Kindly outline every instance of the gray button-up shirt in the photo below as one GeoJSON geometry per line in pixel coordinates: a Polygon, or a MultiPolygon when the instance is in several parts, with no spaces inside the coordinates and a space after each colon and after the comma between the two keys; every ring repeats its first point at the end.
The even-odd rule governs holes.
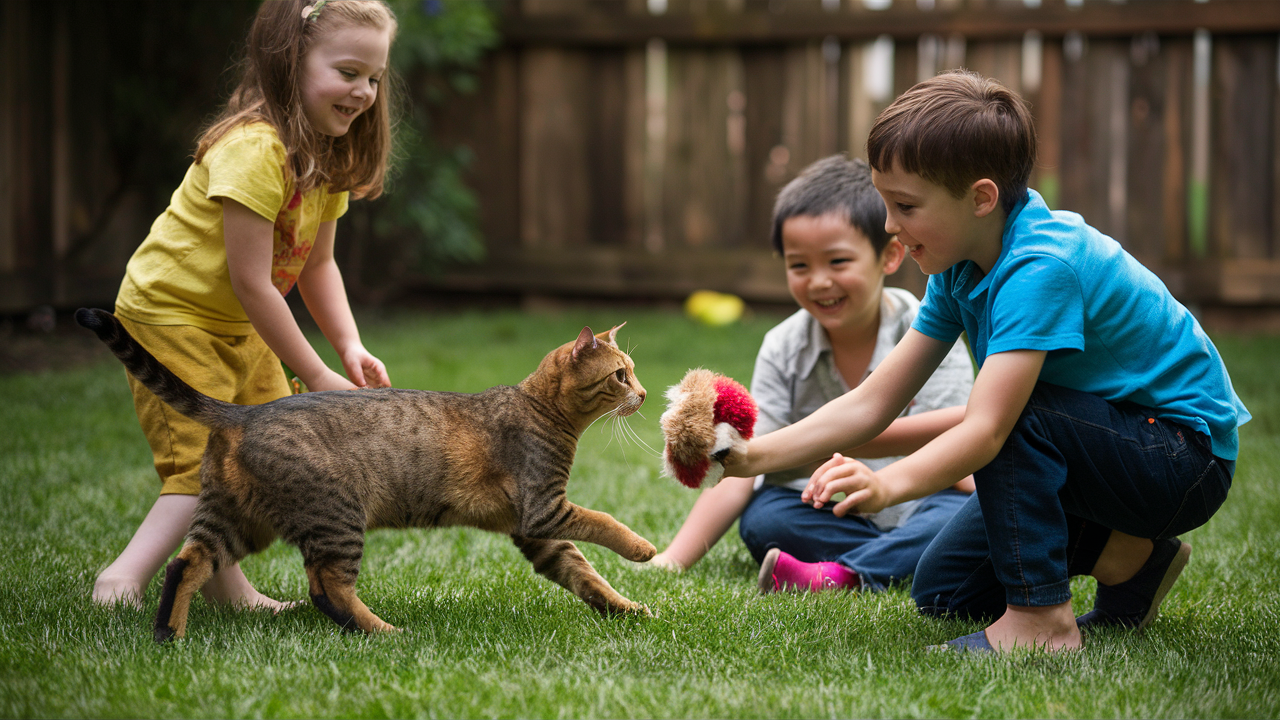
{"type": "MultiPolygon", "coordinates": [[[[751,392],[760,409],[755,434],[761,435],[789,425],[811,414],[821,406],[851,390],[836,368],[829,338],[817,320],[802,308],[767,333],[759,351],[751,383],[751,392]]],[[[903,416],[967,403],[974,379],[973,366],[964,342],[957,342],[932,376],[904,411],[903,416]]],[[[875,347],[866,374],[875,369],[907,332],[918,311],[919,301],[910,292],[897,288],[885,288],[882,296],[880,326],[875,347]]],[[[921,501],[912,500],[866,516],[880,528],[889,529],[901,525],[921,501]]],[[[803,490],[808,481],[808,468],[797,468],[764,475],[757,479],[757,488],[763,483],[803,490]]],[[[873,470],[878,470],[900,458],[859,459],[873,470]]]]}

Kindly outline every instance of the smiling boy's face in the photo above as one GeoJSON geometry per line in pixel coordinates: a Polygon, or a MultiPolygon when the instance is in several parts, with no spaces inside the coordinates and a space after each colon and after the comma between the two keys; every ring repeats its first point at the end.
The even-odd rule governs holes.
{"type": "Polygon", "coordinates": [[[820,216],[793,216],[782,224],[782,241],[788,288],[798,304],[816,318],[828,332],[838,335],[845,330],[856,330],[877,319],[885,275],[896,271],[903,257],[901,246],[892,238],[880,255],[876,253],[871,243],[862,232],[851,225],[841,215],[832,213],[820,216]]]}
{"type": "Polygon", "coordinates": [[[902,171],[895,162],[893,167],[882,172],[872,169],[872,181],[887,206],[886,231],[896,236],[926,275],[938,274],[964,260],[974,260],[984,271],[989,271],[999,256],[1001,232],[994,233],[994,245],[990,227],[993,221],[999,219],[1002,228],[1003,220],[992,216],[992,210],[998,206],[998,196],[991,198],[990,193],[995,187],[991,181],[979,181],[960,198],[956,198],[945,188],[914,173],[902,171]]]}

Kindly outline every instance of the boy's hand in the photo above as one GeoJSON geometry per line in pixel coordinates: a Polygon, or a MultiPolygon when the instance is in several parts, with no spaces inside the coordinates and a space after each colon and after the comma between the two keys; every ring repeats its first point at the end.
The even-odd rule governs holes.
{"type": "Polygon", "coordinates": [[[355,345],[342,354],[342,362],[347,375],[355,386],[362,388],[383,388],[392,386],[383,362],[373,356],[361,345],[355,345]]]}
{"type": "Polygon", "coordinates": [[[873,513],[884,509],[889,503],[880,478],[863,463],[837,453],[814,472],[801,496],[802,501],[819,509],[837,493],[843,492],[847,496],[832,508],[833,514],[841,518],[850,512],[873,513]]]}
{"type": "Polygon", "coordinates": [[[685,568],[680,562],[669,556],[664,551],[653,556],[646,564],[650,566],[670,571],[677,572],[683,571],[685,568]]]}

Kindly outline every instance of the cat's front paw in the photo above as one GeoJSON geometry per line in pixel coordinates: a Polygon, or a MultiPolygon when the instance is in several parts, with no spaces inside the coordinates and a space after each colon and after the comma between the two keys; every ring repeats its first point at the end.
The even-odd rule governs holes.
{"type": "Polygon", "coordinates": [[[643,617],[653,617],[652,613],[647,606],[641,603],[634,602],[624,597],[619,596],[621,602],[616,602],[613,607],[609,608],[606,614],[619,615],[629,615],[643,617]]]}
{"type": "Polygon", "coordinates": [[[640,563],[647,562],[657,554],[656,547],[645,539],[637,536],[636,541],[624,557],[629,560],[640,563]]]}

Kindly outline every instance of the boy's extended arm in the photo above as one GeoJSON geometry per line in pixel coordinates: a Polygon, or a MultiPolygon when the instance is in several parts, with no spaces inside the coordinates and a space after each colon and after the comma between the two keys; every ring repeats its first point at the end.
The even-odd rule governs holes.
{"type": "Polygon", "coordinates": [[[865,444],[839,451],[845,455],[851,457],[874,458],[904,456],[913,453],[938,436],[961,422],[966,414],[964,405],[933,410],[895,419],[884,432],[865,444]]]}
{"type": "Polygon", "coordinates": [[[674,569],[688,569],[706,554],[741,515],[749,503],[753,494],[755,478],[725,477],[716,485],[703,491],[699,496],[685,521],[668,547],[649,561],[653,565],[674,569]]]}
{"type": "Polygon", "coordinates": [[[320,224],[315,243],[298,280],[298,288],[310,313],[325,336],[338,353],[349,378],[358,386],[389,387],[390,383],[384,364],[364,348],[349,304],[342,277],[333,255],[336,227],[336,221],[328,221],[320,224]]]}
{"type": "Polygon", "coordinates": [[[797,467],[821,460],[840,450],[867,444],[883,432],[919,391],[950,350],[951,346],[911,329],[877,368],[857,387],[795,423],[750,441],[744,454],[731,453],[725,463],[726,474],[745,477],[797,467]]]}
{"type": "Polygon", "coordinates": [[[271,350],[313,390],[351,389],[355,386],[327,367],[300,330],[286,301],[271,281],[274,227],[272,222],[230,198],[223,198],[223,225],[228,267],[232,287],[254,328],[271,350]]]}
{"type": "Polygon", "coordinates": [[[927,495],[952,485],[957,477],[963,477],[983,468],[999,453],[1021,414],[1037,382],[1046,352],[1023,350],[989,355],[977,376],[963,420],[916,452],[875,473],[855,461],[835,457],[816,471],[801,497],[819,507],[840,491],[847,496],[832,509],[838,516],[853,511],[865,513],[878,511],[887,506],[927,495]]]}

